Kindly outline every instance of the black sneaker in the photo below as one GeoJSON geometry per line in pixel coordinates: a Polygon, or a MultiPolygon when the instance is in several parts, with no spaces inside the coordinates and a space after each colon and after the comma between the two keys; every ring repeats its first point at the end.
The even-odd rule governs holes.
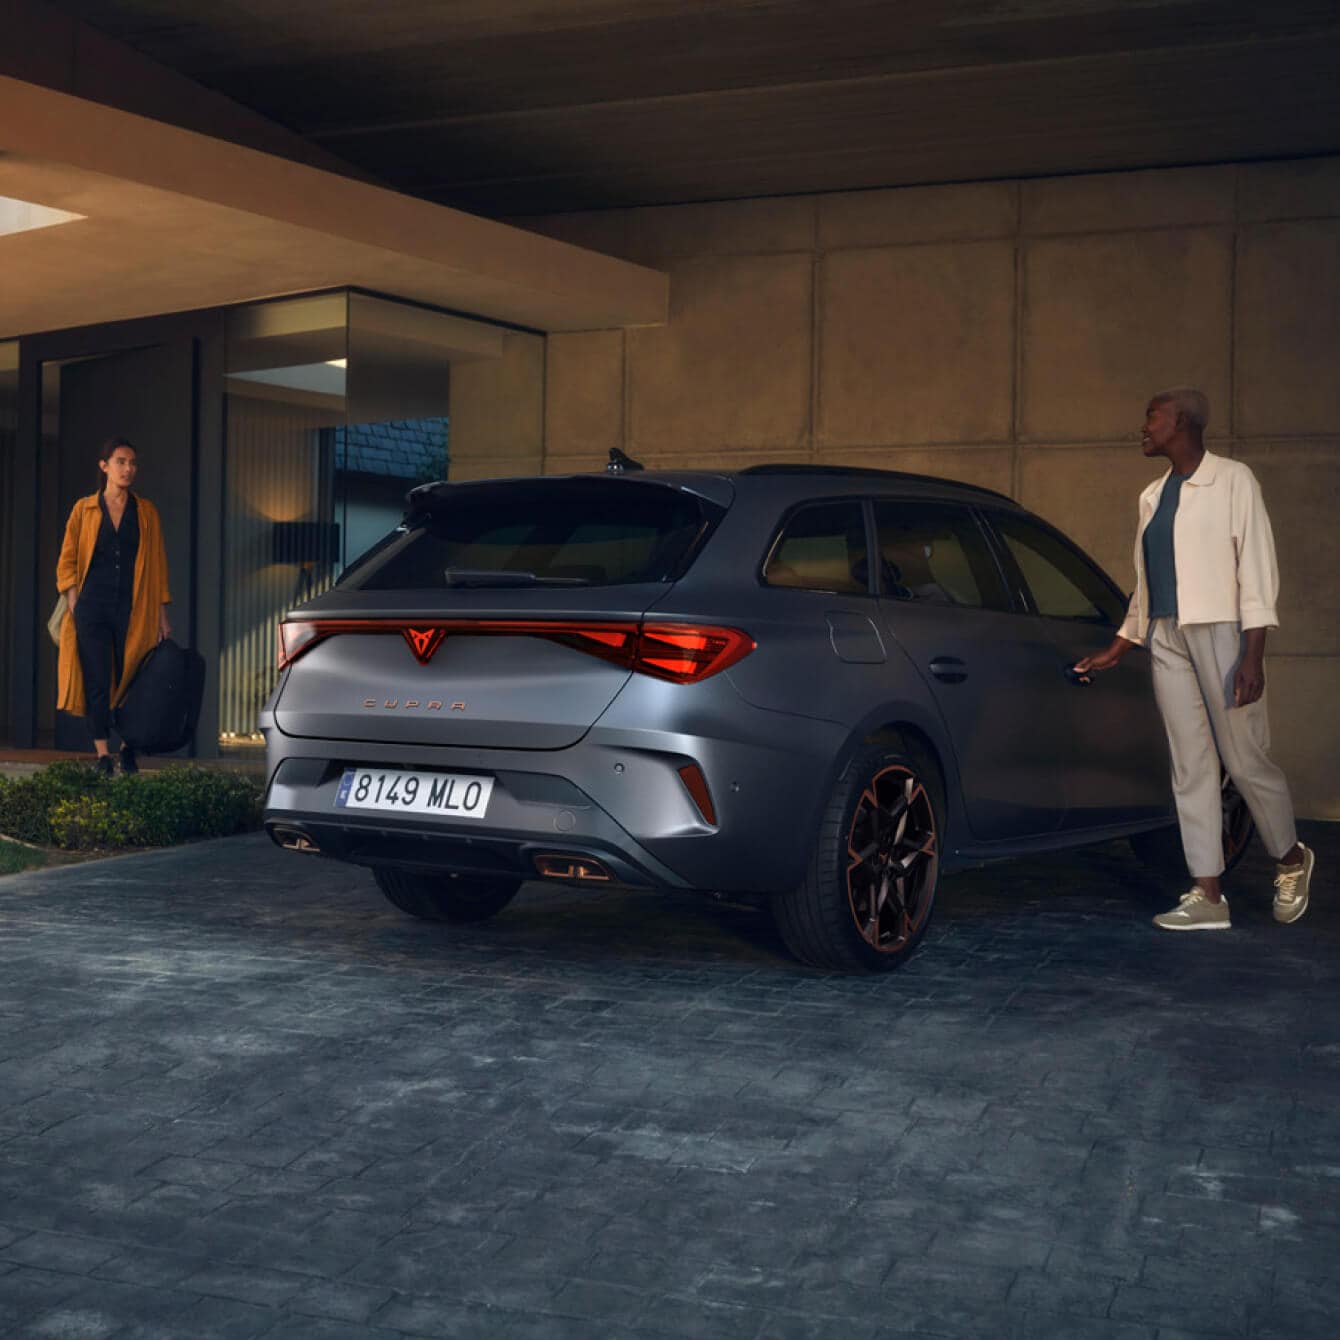
{"type": "Polygon", "coordinates": [[[120,768],[123,775],[130,775],[138,773],[137,759],[135,750],[127,745],[122,745],[119,754],[120,768]]]}
{"type": "Polygon", "coordinates": [[[110,778],[114,775],[114,763],[110,754],[98,755],[93,766],[93,770],[97,775],[110,778]]]}

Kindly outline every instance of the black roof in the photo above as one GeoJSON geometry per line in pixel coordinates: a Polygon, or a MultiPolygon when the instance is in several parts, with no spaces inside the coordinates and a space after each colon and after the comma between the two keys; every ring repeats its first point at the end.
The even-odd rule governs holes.
{"type": "Polygon", "coordinates": [[[914,483],[953,488],[1016,504],[1016,500],[1007,495],[985,487],[938,476],[873,468],[832,465],[766,463],[747,467],[735,473],[741,476],[807,476],[863,478],[891,483],[914,483]]]}
{"type": "Polygon", "coordinates": [[[854,485],[864,484],[892,489],[911,484],[918,490],[932,490],[1004,503],[1015,509],[1022,509],[1018,501],[999,491],[945,477],[872,468],[794,463],[765,463],[738,470],[704,470],[646,469],[634,463],[633,468],[615,472],[600,470],[561,475],[491,478],[457,481],[444,480],[417,486],[406,496],[410,507],[430,505],[432,499],[453,495],[459,490],[483,490],[491,487],[540,484],[570,486],[585,481],[602,480],[666,484],[728,504],[729,497],[716,497],[720,486],[733,480],[808,479],[850,480],[854,485]]]}

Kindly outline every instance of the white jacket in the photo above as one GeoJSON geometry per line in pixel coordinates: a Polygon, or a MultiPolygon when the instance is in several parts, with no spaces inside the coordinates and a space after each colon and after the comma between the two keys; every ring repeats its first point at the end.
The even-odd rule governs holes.
{"type": "MultiPolygon", "coordinates": [[[[1245,629],[1277,626],[1276,608],[1279,580],[1272,532],[1257,479],[1247,464],[1206,452],[1195,472],[1184,481],[1174,521],[1174,545],[1179,625],[1237,621],[1245,629]]],[[[1134,554],[1137,582],[1119,635],[1130,642],[1143,643],[1148,633],[1148,594],[1143,551],[1143,534],[1157,507],[1170,470],[1143,491],[1139,500],[1139,519],[1134,554]]]]}

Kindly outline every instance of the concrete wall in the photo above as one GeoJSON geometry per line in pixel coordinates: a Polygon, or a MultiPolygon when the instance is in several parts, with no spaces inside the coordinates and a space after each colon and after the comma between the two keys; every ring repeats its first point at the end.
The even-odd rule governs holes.
{"type": "Polygon", "coordinates": [[[1281,628],[1270,636],[1269,686],[1277,756],[1288,770],[1301,814],[1340,820],[1340,525],[1340,158],[558,215],[517,221],[535,230],[669,271],[672,315],[666,327],[550,336],[544,409],[544,467],[550,472],[598,467],[611,445],[655,466],[740,466],[767,460],[855,464],[942,474],[1006,491],[1067,530],[1129,587],[1137,490],[1159,472],[1139,454],[1138,432],[1149,393],[1175,383],[1199,384],[1212,399],[1211,449],[1247,460],[1259,476],[1274,523],[1282,573],[1281,628]]]}
{"type": "Polygon", "coordinates": [[[450,477],[455,480],[537,474],[544,470],[545,338],[525,332],[509,331],[502,336],[500,357],[484,357],[453,362],[451,374],[449,443],[450,477]]]}

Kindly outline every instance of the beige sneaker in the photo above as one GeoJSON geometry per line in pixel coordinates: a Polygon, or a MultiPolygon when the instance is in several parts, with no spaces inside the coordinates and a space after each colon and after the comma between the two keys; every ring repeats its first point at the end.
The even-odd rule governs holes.
{"type": "Polygon", "coordinates": [[[1178,906],[1154,917],[1153,924],[1162,929],[1183,931],[1222,930],[1231,928],[1230,916],[1227,899],[1222,897],[1219,903],[1211,903],[1198,885],[1181,897],[1178,906]]]}
{"type": "Polygon", "coordinates": [[[1303,861],[1297,865],[1277,864],[1274,882],[1275,890],[1273,908],[1275,920],[1282,923],[1291,923],[1302,917],[1308,907],[1310,879],[1315,863],[1315,852],[1299,843],[1303,851],[1303,861]]]}

